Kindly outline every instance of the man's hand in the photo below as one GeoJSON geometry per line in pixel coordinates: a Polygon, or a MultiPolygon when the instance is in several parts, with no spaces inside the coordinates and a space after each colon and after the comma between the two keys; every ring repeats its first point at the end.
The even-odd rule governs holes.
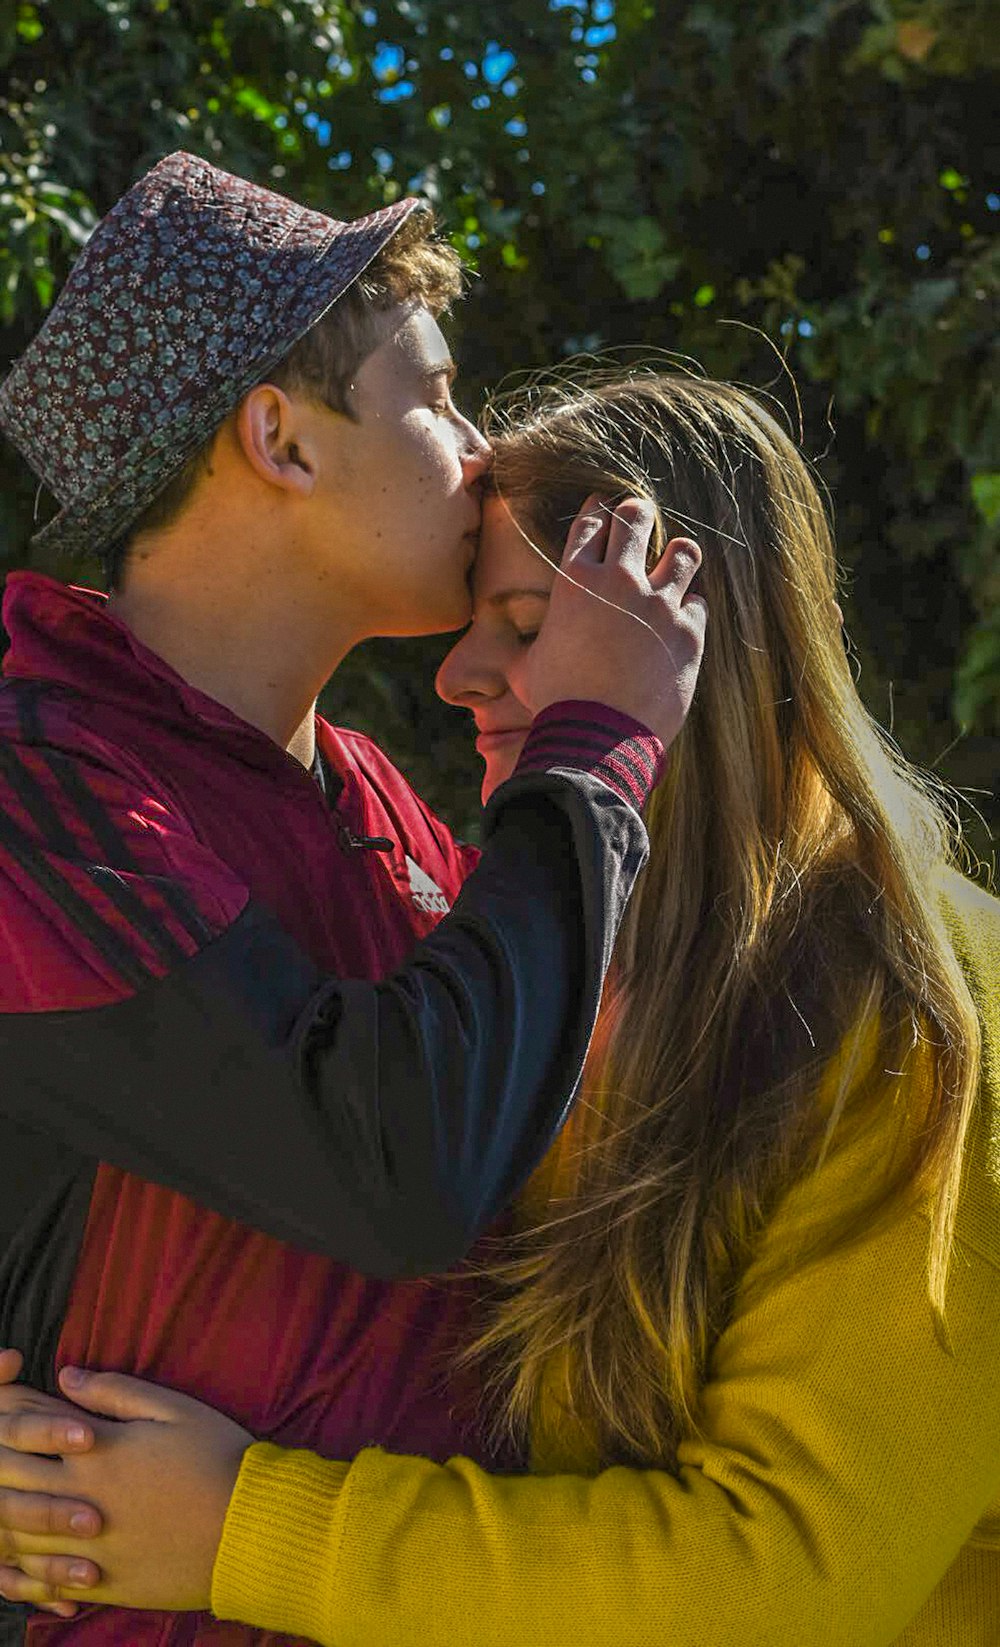
{"type": "Polygon", "coordinates": [[[654,568],[646,574],[646,556],[655,520],[654,505],[638,498],[626,499],[612,510],[592,496],[573,522],[539,635],[510,674],[517,696],[536,714],[556,700],[583,699],[604,703],[645,723],[668,747],[678,733],[690,706],[704,646],[707,610],[703,597],[688,592],[701,562],[701,551],[692,539],[672,538],[654,568]]]}
{"type": "Polygon", "coordinates": [[[0,1352],[0,1558],[0,1595],[70,1617],[78,1600],[149,1609],[202,1610],[209,1606],[212,1570],[228,1503],[251,1435],[225,1416],[188,1397],[124,1375],[84,1372],[74,1384],[73,1369],[64,1369],[59,1382],[78,1407],[11,1383],[21,1366],[17,1352],[0,1352]]]}

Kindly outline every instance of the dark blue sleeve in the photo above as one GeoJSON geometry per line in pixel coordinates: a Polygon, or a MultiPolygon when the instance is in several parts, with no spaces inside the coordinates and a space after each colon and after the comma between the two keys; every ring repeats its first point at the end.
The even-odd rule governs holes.
{"type": "Polygon", "coordinates": [[[220,936],[127,999],[87,1011],[9,1014],[0,1019],[0,1055],[19,1078],[4,1081],[0,1110],[78,1151],[178,1190],[230,1217],[379,1277],[440,1271],[460,1259],[533,1169],[564,1119],[579,1083],[616,931],[648,846],[634,790],[597,759],[582,760],[577,739],[572,757],[556,746],[500,787],[486,812],[482,856],[450,912],[397,973],[378,984],[323,977],[269,913],[252,905],[220,936]]]}

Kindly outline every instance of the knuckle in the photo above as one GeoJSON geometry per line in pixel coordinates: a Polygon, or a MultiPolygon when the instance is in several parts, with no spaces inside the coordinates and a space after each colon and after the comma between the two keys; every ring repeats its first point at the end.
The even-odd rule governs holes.
{"type": "Polygon", "coordinates": [[[14,1534],[19,1531],[30,1531],[34,1530],[30,1509],[30,1503],[25,1502],[27,1495],[9,1490],[0,1490],[0,1557],[11,1554],[15,1548],[16,1542],[14,1534]]]}
{"type": "Polygon", "coordinates": [[[576,539],[589,539],[599,534],[606,524],[600,515],[595,512],[587,512],[577,517],[573,529],[576,539]]]}
{"type": "Polygon", "coordinates": [[[30,1598],[38,1604],[66,1600],[66,1594],[61,1582],[60,1559],[55,1557],[25,1557],[22,1563],[25,1585],[31,1587],[32,1593],[30,1598]]]}
{"type": "Polygon", "coordinates": [[[25,1515],[24,1495],[10,1491],[1,1491],[0,1496],[0,1557],[11,1554],[17,1547],[17,1533],[34,1530],[31,1517],[25,1515]]]}

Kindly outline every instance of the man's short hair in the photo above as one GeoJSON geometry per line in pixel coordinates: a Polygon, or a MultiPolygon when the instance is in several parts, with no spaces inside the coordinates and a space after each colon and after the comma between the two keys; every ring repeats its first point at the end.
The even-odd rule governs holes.
{"type": "MultiPolygon", "coordinates": [[[[421,302],[437,317],[462,294],[462,265],[457,252],[435,234],[431,213],[414,213],[365,270],[262,380],[287,390],[308,393],[337,412],[356,418],[351,396],[352,381],[360,367],[382,340],[382,317],[391,308],[412,298],[421,302]]],[[[131,526],[128,535],[109,548],[104,560],[110,589],[119,587],[132,543],[138,534],[162,529],[172,524],[183,511],[201,477],[210,470],[214,434],[175,474],[131,526]]]]}

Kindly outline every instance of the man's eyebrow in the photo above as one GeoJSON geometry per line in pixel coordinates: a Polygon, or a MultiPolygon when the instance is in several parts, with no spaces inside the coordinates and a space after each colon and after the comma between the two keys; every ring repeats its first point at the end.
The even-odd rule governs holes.
{"type": "Polygon", "coordinates": [[[517,598],[532,597],[546,600],[550,598],[551,591],[548,587],[526,586],[513,586],[497,592],[488,597],[486,604],[494,607],[498,607],[517,598]]]}
{"type": "Polygon", "coordinates": [[[446,376],[450,385],[454,380],[457,374],[457,367],[455,363],[449,356],[443,360],[424,368],[422,375],[425,379],[435,378],[442,375],[446,376]]]}

